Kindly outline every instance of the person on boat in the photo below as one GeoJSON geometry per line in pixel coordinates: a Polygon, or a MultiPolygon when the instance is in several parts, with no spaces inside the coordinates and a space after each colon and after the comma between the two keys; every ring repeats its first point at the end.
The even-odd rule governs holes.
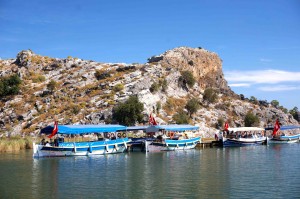
{"type": "Polygon", "coordinates": [[[40,144],[43,145],[47,144],[45,143],[45,139],[44,138],[42,139],[40,144]]]}
{"type": "Polygon", "coordinates": [[[54,146],[58,146],[58,138],[55,138],[54,141],[54,146]]]}

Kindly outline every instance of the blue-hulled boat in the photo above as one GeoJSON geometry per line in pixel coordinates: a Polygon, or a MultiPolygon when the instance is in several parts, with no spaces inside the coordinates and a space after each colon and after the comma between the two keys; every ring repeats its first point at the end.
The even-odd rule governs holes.
{"type": "MultiPolygon", "coordinates": [[[[267,138],[267,143],[270,144],[278,144],[291,143],[295,143],[300,141],[300,134],[298,134],[288,135],[282,132],[283,133],[279,134],[276,132],[275,131],[276,135],[272,135],[272,136],[267,138]]],[[[280,126],[280,128],[278,130],[280,129],[282,131],[289,130],[293,130],[300,129],[300,126],[293,125],[295,126],[280,126]]],[[[266,131],[268,130],[272,130],[273,132],[274,128],[272,127],[270,127],[265,129],[266,131]]]]}
{"type": "Polygon", "coordinates": [[[145,151],[148,152],[166,151],[185,150],[191,149],[195,148],[196,145],[201,142],[201,138],[199,135],[195,134],[195,131],[199,129],[199,127],[190,125],[154,125],[156,126],[151,126],[145,130],[147,131],[145,132],[155,132],[156,134],[156,139],[154,140],[145,140],[145,151]]]}
{"type": "MultiPolygon", "coordinates": [[[[77,156],[100,155],[118,153],[123,153],[127,148],[127,144],[130,140],[127,138],[118,138],[118,134],[117,131],[125,131],[127,127],[120,125],[57,125],[57,134],[66,135],[77,135],[97,133],[102,133],[108,135],[105,137],[114,137],[114,139],[106,139],[94,141],[84,142],[63,142],[62,139],[54,144],[47,144],[41,143],[39,144],[33,143],[33,156],[36,157],[66,156],[77,156]]],[[[52,128],[46,127],[48,129],[52,128]]]]}

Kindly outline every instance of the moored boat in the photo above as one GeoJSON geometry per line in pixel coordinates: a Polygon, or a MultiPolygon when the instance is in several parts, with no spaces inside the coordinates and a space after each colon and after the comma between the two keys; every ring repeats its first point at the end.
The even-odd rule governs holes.
{"type": "Polygon", "coordinates": [[[117,153],[123,153],[127,148],[127,144],[130,140],[126,137],[119,139],[117,131],[121,131],[126,130],[126,126],[116,125],[57,125],[54,127],[54,131],[58,131],[51,135],[55,134],[66,135],[78,135],[87,134],[102,133],[107,138],[102,138],[94,141],[78,142],[64,142],[63,139],[56,139],[56,142],[49,144],[41,143],[39,144],[33,143],[33,157],[41,157],[64,156],[78,156],[101,155],[117,153]]]}
{"type": "Polygon", "coordinates": [[[227,147],[236,146],[243,146],[256,145],[260,145],[266,142],[266,138],[264,135],[264,128],[254,127],[237,127],[235,128],[227,128],[226,131],[221,131],[217,133],[216,134],[216,138],[219,142],[221,146],[227,147]]]}
{"type": "Polygon", "coordinates": [[[155,132],[156,139],[154,140],[145,140],[145,151],[148,152],[169,151],[194,149],[195,148],[197,144],[201,142],[201,137],[194,132],[199,129],[199,127],[190,125],[158,125],[154,126],[151,126],[145,131],[150,132],[155,132]]]}
{"type": "Polygon", "coordinates": [[[278,120],[276,120],[274,127],[269,127],[265,129],[266,131],[270,130],[274,131],[273,132],[271,136],[267,138],[267,143],[270,144],[278,144],[291,143],[295,143],[300,141],[300,134],[294,134],[296,133],[287,134],[282,132],[285,131],[291,131],[295,130],[300,129],[300,126],[295,126],[297,125],[291,126],[280,126],[280,124],[278,120]]]}

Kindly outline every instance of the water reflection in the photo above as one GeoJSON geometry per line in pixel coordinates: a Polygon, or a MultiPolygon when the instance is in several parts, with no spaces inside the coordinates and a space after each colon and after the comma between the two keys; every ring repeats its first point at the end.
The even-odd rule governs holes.
{"type": "Polygon", "coordinates": [[[299,194],[300,171],[300,162],[299,157],[300,144],[285,145],[232,148],[212,148],[201,150],[178,151],[174,152],[148,153],[135,152],[122,154],[84,157],[49,158],[32,159],[32,153],[28,152],[21,154],[5,154],[0,156],[0,198],[284,198],[292,198],[299,194]]]}

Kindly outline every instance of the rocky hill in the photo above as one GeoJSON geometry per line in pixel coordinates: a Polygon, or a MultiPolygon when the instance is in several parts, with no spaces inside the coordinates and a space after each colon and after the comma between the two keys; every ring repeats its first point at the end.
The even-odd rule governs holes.
{"type": "Polygon", "coordinates": [[[149,58],[147,63],[141,64],[109,63],[102,63],[70,57],[63,59],[52,58],[35,54],[30,50],[21,51],[15,59],[0,60],[0,77],[6,77],[12,74],[18,74],[23,82],[18,95],[2,98],[0,102],[0,132],[9,134],[36,133],[42,128],[52,123],[55,118],[62,124],[94,124],[111,122],[112,108],[120,102],[124,102],[130,95],[137,95],[144,106],[144,122],[147,123],[149,113],[155,113],[157,120],[161,123],[175,123],[173,116],[181,110],[186,111],[186,103],[193,98],[198,99],[201,106],[196,113],[191,115],[190,124],[199,125],[204,137],[211,137],[216,130],[217,124],[223,121],[229,121],[231,126],[243,126],[245,116],[249,111],[259,117],[260,126],[273,125],[275,119],[279,118],[282,124],[299,124],[292,116],[266,102],[252,101],[241,98],[229,88],[223,74],[222,67],[222,61],[217,54],[204,49],[183,47],[179,47],[168,51],[160,55],[149,58]],[[190,71],[197,82],[189,87],[182,78],[182,71],[190,71]],[[212,102],[203,98],[206,89],[213,89],[217,94],[216,101],[212,102]],[[48,86],[51,81],[55,86],[48,86]]]}

